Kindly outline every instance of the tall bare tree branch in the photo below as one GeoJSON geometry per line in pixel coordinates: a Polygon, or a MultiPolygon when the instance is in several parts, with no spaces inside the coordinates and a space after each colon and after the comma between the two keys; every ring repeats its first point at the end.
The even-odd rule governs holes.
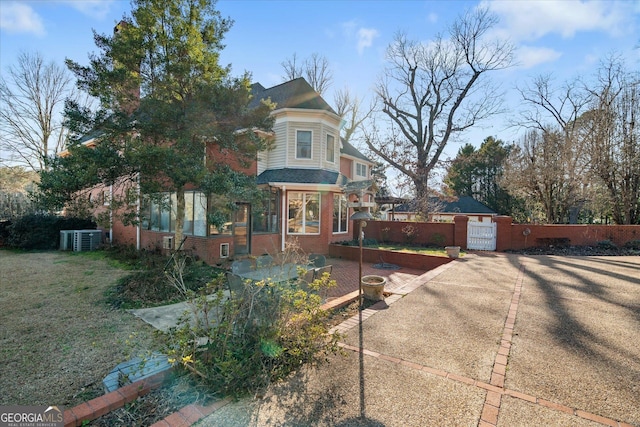
{"type": "Polygon", "coordinates": [[[514,48],[507,40],[487,40],[488,31],[497,23],[497,18],[482,7],[460,16],[449,28],[449,37],[439,36],[429,43],[411,41],[405,34],[398,34],[387,50],[387,67],[377,86],[376,92],[381,105],[381,113],[388,122],[385,133],[370,129],[366,134],[366,143],[373,152],[412,180],[418,200],[428,200],[428,179],[434,168],[438,165],[441,154],[449,142],[461,133],[500,111],[500,96],[496,96],[496,89],[485,80],[486,73],[507,68],[513,64],[514,48]]]}
{"type": "Polygon", "coordinates": [[[12,161],[27,166],[35,171],[45,169],[47,156],[60,152],[64,147],[67,133],[63,125],[63,109],[66,99],[74,96],[73,79],[70,73],[63,67],[51,62],[47,64],[39,53],[22,53],[18,56],[16,65],[8,68],[7,79],[3,76],[0,80],[0,130],[2,149],[9,153],[12,161]]]}
{"type": "Polygon", "coordinates": [[[291,57],[280,63],[285,73],[283,77],[284,81],[292,80],[303,76],[316,92],[322,95],[332,84],[333,76],[332,72],[330,68],[328,59],[324,56],[314,52],[310,57],[301,62],[298,58],[296,52],[291,57]]]}

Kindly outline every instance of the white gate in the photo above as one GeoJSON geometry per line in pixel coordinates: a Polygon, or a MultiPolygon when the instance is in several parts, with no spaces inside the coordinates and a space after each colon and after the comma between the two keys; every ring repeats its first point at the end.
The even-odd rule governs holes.
{"type": "Polygon", "coordinates": [[[479,250],[494,251],[496,248],[496,223],[492,222],[473,222],[469,221],[467,229],[467,249],[474,250],[479,250]]]}

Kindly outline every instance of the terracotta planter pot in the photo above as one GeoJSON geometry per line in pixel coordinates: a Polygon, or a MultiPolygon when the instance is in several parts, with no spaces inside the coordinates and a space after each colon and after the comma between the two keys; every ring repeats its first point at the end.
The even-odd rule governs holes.
{"type": "Polygon", "coordinates": [[[384,300],[384,287],[386,283],[387,279],[385,277],[374,275],[362,276],[361,283],[364,298],[373,301],[377,301],[384,300]]]}

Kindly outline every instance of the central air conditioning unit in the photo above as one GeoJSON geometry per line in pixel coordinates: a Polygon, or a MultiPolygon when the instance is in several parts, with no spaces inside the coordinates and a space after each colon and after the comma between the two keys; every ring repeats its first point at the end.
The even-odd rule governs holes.
{"type": "Polygon", "coordinates": [[[102,230],[75,230],[73,240],[73,251],[91,251],[96,249],[100,244],[102,240],[102,230]]]}
{"type": "Polygon", "coordinates": [[[173,241],[174,237],[172,236],[163,236],[162,244],[162,248],[164,249],[171,250],[173,249],[173,241]]]}
{"type": "Polygon", "coordinates": [[[63,251],[69,251],[73,250],[74,239],[74,235],[75,231],[73,230],[61,230],[60,233],[60,245],[59,249],[63,251]]]}

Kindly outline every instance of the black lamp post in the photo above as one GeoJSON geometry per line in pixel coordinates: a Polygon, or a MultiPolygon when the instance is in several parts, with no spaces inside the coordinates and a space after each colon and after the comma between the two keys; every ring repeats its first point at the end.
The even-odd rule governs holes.
{"type": "Polygon", "coordinates": [[[360,400],[360,418],[365,419],[365,398],[364,393],[365,389],[364,384],[364,364],[363,341],[362,316],[362,310],[363,306],[362,302],[362,275],[363,233],[363,228],[366,227],[366,220],[373,218],[367,210],[359,210],[350,217],[351,220],[359,222],[359,255],[358,296],[359,330],[359,378],[360,400]]]}
{"type": "Polygon", "coordinates": [[[359,223],[359,274],[358,278],[359,282],[359,306],[361,310],[362,304],[362,285],[361,281],[362,277],[362,272],[363,236],[363,230],[366,226],[366,220],[372,219],[371,214],[367,211],[363,210],[359,210],[353,214],[350,218],[351,220],[360,222],[359,223]]]}

